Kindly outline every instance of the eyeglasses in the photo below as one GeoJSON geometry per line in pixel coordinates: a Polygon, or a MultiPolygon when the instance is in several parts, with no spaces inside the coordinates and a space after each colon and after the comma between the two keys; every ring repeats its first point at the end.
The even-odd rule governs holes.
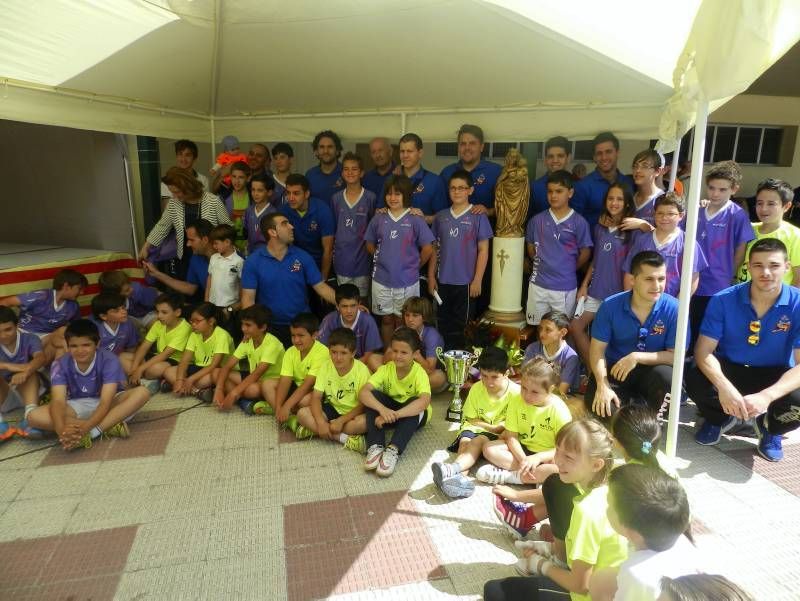
{"type": "Polygon", "coordinates": [[[747,337],[748,344],[753,345],[758,345],[760,340],[761,320],[752,320],[749,325],[749,331],[752,333],[747,337]]]}
{"type": "Polygon", "coordinates": [[[648,329],[644,327],[639,329],[637,345],[636,346],[636,350],[640,352],[645,351],[646,347],[646,341],[648,334],[648,329]]]}
{"type": "Polygon", "coordinates": [[[459,192],[463,192],[469,190],[469,187],[465,186],[450,186],[449,189],[450,191],[459,192]]]}

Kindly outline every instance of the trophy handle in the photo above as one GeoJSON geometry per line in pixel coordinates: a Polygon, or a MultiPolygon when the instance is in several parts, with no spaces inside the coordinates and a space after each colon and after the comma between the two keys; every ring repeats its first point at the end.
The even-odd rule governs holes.
{"type": "Polygon", "coordinates": [[[443,364],[445,363],[444,358],[443,352],[443,348],[441,347],[436,347],[435,352],[437,357],[439,361],[443,364]]]}

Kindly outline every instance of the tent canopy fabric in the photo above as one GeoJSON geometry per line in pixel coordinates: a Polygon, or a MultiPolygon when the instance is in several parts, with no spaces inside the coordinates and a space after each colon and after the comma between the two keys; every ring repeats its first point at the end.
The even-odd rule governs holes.
{"type": "MultiPolygon", "coordinates": [[[[621,0],[615,4],[553,0],[409,0],[399,4],[385,0],[295,0],[288,2],[253,0],[37,0],[6,0],[0,32],[0,116],[9,119],[123,133],[206,140],[227,134],[266,139],[307,139],[322,128],[332,128],[350,140],[414,131],[429,139],[451,139],[462,122],[480,122],[494,139],[535,140],[558,134],[584,139],[595,134],[599,123],[627,138],[655,137],[664,107],[669,106],[667,121],[689,128],[693,103],[700,90],[713,105],[741,91],[797,41],[800,30],[800,0],[679,0],[667,6],[655,0],[621,0]]],[[[665,122],[661,127],[662,136],[675,138],[683,132],[665,122]]]]}

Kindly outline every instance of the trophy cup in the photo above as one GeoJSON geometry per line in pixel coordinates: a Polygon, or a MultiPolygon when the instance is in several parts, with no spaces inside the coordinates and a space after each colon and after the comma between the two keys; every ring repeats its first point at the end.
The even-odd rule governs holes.
{"type": "Polygon", "coordinates": [[[467,351],[459,350],[451,350],[443,353],[441,347],[437,347],[436,352],[437,356],[444,366],[447,379],[454,389],[454,396],[447,410],[446,417],[447,421],[456,422],[460,423],[462,418],[462,402],[460,396],[460,390],[468,376],[470,367],[477,361],[479,354],[475,354],[467,351]]]}

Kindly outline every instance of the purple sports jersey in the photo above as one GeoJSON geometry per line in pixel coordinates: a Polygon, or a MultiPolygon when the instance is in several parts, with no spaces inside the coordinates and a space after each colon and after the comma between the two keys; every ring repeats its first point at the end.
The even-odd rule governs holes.
{"type": "Polygon", "coordinates": [[[493,235],[491,226],[485,214],[473,214],[469,205],[461,215],[455,217],[452,208],[445,209],[437,213],[432,224],[431,229],[439,244],[438,281],[443,284],[456,285],[469,285],[474,277],[477,257],[478,241],[491,239],[493,235]]]}
{"type": "Polygon", "coordinates": [[[623,264],[629,249],[632,234],[628,234],[617,228],[610,229],[599,224],[594,229],[594,257],[592,275],[588,289],[588,296],[600,300],[623,290],[623,264]]]}
{"type": "Polygon", "coordinates": [[[344,196],[344,190],[335,193],[332,199],[332,207],[336,224],[333,254],[333,264],[336,275],[347,277],[369,276],[371,270],[371,259],[364,242],[364,235],[370,221],[374,215],[376,199],[375,195],[370,191],[363,188],[361,194],[354,205],[350,206],[344,196]]]}
{"type": "Polygon", "coordinates": [[[437,357],[436,350],[438,347],[444,348],[444,341],[442,336],[436,328],[427,325],[423,327],[420,337],[422,344],[421,354],[426,358],[437,357]]]}
{"type": "Polygon", "coordinates": [[[52,363],[50,375],[52,386],[63,385],[67,387],[67,399],[90,398],[99,398],[103,385],[114,383],[118,384],[118,390],[124,389],[126,378],[118,358],[111,352],[98,348],[92,361],[84,374],[79,370],[75,361],[70,354],[66,354],[52,363]]]}
{"type": "Polygon", "coordinates": [[[580,362],[577,353],[566,342],[562,342],[561,346],[553,356],[548,355],[540,341],[534,341],[527,346],[525,351],[524,362],[540,355],[551,365],[559,370],[559,376],[560,382],[565,382],[569,384],[571,390],[577,390],[579,383],[580,362]]]}
{"type": "Polygon", "coordinates": [[[153,287],[143,285],[138,282],[131,282],[132,290],[131,294],[126,300],[126,308],[130,316],[140,319],[155,309],[155,299],[159,296],[160,291],[153,287]]]}
{"type": "Polygon", "coordinates": [[[51,289],[22,293],[17,296],[20,302],[19,327],[27,331],[37,333],[50,333],[78,317],[80,312],[78,302],[71,300],[65,300],[58,306],[56,302],[56,291],[51,289]]]}
{"type": "Polygon", "coordinates": [[[402,288],[410,286],[419,281],[419,270],[420,248],[433,242],[433,235],[424,218],[411,214],[406,209],[400,218],[395,219],[390,212],[378,214],[370,221],[364,236],[365,241],[376,245],[372,279],[385,287],[402,288]]]}
{"type": "Polygon", "coordinates": [[[346,326],[343,322],[340,315],[336,310],[327,314],[321,322],[318,336],[318,340],[327,346],[329,337],[332,331],[337,328],[344,327],[350,328],[353,332],[356,338],[356,348],[355,357],[360,358],[369,352],[381,351],[383,344],[375,321],[371,315],[365,312],[359,311],[352,326],[346,326]]]}
{"type": "Polygon", "coordinates": [[[634,217],[645,220],[652,225],[654,225],[655,201],[656,198],[664,193],[660,190],[647,199],[644,204],[636,208],[634,217]]]}
{"type": "Polygon", "coordinates": [[[561,291],[569,291],[577,288],[576,270],[578,257],[581,249],[593,246],[587,221],[573,209],[562,219],[557,222],[550,209],[536,215],[529,221],[526,232],[526,242],[535,246],[535,253],[530,282],[548,290],[561,291]]]}
{"type": "Polygon", "coordinates": [[[731,285],[734,275],[734,254],[737,247],[754,239],[755,235],[747,213],[737,204],[729,200],[713,217],[708,217],[708,208],[700,209],[697,232],[697,241],[708,263],[708,267],[700,280],[696,293],[700,296],[711,296],[731,285]]]}
{"type": "MultiPolygon", "coordinates": [[[[34,354],[42,351],[42,346],[39,337],[34,334],[18,331],[16,341],[12,347],[6,347],[0,344],[0,363],[26,364],[32,360],[34,354]]],[[[0,376],[8,380],[13,374],[6,370],[0,370],[0,376]]]]}
{"type": "Polygon", "coordinates": [[[140,335],[135,325],[130,320],[117,324],[116,328],[99,319],[93,318],[92,320],[95,324],[98,330],[100,337],[98,348],[104,349],[118,355],[127,350],[133,349],[140,343],[140,335]]]}
{"type": "MultiPolygon", "coordinates": [[[[665,260],[667,272],[667,279],[665,292],[675,297],[679,295],[682,262],[685,242],[685,233],[678,227],[677,235],[667,242],[659,246],[656,241],[656,232],[640,234],[636,237],[624,262],[623,268],[626,273],[630,273],[630,268],[633,257],[640,252],[648,250],[657,251],[665,260]]],[[[701,272],[707,267],[707,261],[698,244],[695,249],[693,274],[701,272]]]]}
{"type": "Polygon", "coordinates": [[[257,249],[266,245],[266,241],[260,227],[260,222],[262,218],[277,211],[274,206],[267,204],[259,212],[254,205],[250,205],[244,213],[243,222],[243,228],[246,234],[247,240],[247,254],[250,255],[257,249]]]}

